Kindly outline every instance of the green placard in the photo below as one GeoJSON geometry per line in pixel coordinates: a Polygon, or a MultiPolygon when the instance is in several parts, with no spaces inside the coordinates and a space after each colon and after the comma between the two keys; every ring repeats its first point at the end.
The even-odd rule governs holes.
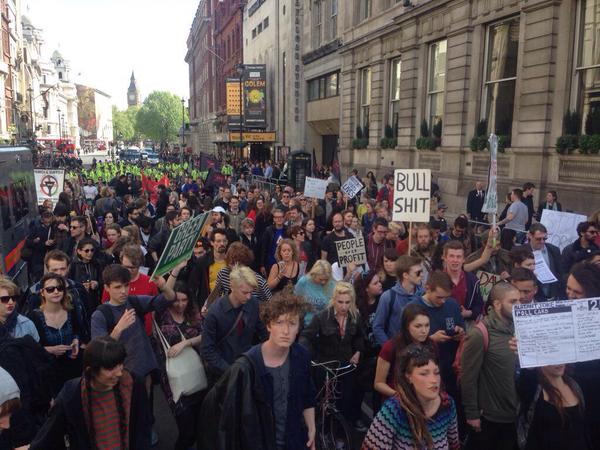
{"type": "Polygon", "coordinates": [[[192,254],[195,244],[200,236],[201,230],[208,217],[209,213],[203,213],[183,223],[175,228],[171,231],[166,245],[160,257],[152,276],[161,276],[167,273],[182,262],[190,258],[192,254]]]}

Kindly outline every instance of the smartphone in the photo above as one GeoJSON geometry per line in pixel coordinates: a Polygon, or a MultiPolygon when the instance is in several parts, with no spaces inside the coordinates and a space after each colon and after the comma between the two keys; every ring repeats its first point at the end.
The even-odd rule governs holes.
{"type": "Polygon", "coordinates": [[[447,317],[445,321],[446,326],[445,327],[445,331],[448,336],[452,336],[456,335],[454,318],[451,317],[447,317]]]}

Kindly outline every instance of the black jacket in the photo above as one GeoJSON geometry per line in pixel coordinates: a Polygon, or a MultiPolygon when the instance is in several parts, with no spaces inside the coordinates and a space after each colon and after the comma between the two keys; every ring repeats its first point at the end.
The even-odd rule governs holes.
{"type": "MultiPolygon", "coordinates": [[[[207,395],[202,405],[198,423],[198,450],[276,450],[273,402],[273,379],[265,368],[260,345],[256,345],[235,361],[235,362],[207,395]]],[[[307,351],[298,344],[293,344],[290,349],[289,389],[286,430],[286,450],[297,450],[306,449],[307,435],[302,416],[303,410],[315,407],[315,391],[310,375],[310,361],[307,351]]]]}
{"type": "MultiPolygon", "coordinates": [[[[265,230],[262,235],[260,239],[260,249],[258,257],[260,267],[265,267],[268,275],[270,267],[266,267],[268,266],[269,253],[270,253],[274,242],[275,236],[275,225],[269,225],[265,230]]],[[[282,237],[285,237],[285,229],[284,234],[282,237]]]]}
{"type": "Polygon", "coordinates": [[[192,298],[196,303],[199,308],[201,309],[210,293],[209,278],[209,267],[214,263],[214,259],[212,251],[209,251],[205,256],[197,260],[191,269],[188,280],[189,282],[189,287],[192,298]]]}
{"type": "MultiPolygon", "coordinates": [[[[81,378],[75,378],[66,383],[57,398],[48,418],[31,443],[30,450],[43,450],[64,448],[64,435],[68,436],[71,450],[93,450],[91,443],[87,425],[84,416],[84,409],[81,396],[81,378]]],[[[129,430],[129,450],[149,450],[151,447],[150,443],[151,429],[150,407],[144,381],[134,380],[131,402],[129,430]]]]}
{"type": "Polygon", "coordinates": [[[562,252],[562,269],[565,275],[566,276],[570,271],[573,266],[577,263],[586,259],[595,251],[599,250],[598,246],[594,243],[590,243],[590,244],[587,248],[583,248],[581,245],[580,239],[577,240],[565,247],[562,252]]]}
{"type": "Polygon", "coordinates": [[[363,352],[364,348],[364,336],[359,314],[354,320],[349,314],[346,323],[345,333],[343,337],[340,334],[339,326],[334,314],[335,314],[333,307],[329,307],[315,315],[310,323],[302,332],[299,339],[300,344],[308,349],[313,359],[320,362],[332,361],[334,360],[346,363],[350,360],[354,353],[358,351],[363,352]]]}
{"type": "Polygon", "coordinates": [[[479,220],[483,219],[484,213],[481,211],[483,207],[485,199],[485,190],[482,190],[482,196],[480,197],[477,196],[477,190],[472,190],[468,193],[467,206],[467,212],[472,220],[479,220]]]}

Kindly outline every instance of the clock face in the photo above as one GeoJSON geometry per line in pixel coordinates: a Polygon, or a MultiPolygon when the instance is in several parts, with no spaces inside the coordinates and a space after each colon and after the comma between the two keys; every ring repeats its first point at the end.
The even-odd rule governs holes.
{"type": "Polygon", "coordinates": [[[135,99],[135,95],[133,94],[129,94],[128,98],[129,98],[130,101],[134,101],[135,99]]]}

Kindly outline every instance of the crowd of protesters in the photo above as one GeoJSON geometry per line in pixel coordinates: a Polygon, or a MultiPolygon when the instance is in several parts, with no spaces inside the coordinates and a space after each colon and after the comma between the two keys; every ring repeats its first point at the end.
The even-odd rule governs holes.
{"type": "MultiPolygon", "coordinates": [[[[8,279],[0,278],[0,449],[148,449],[157,442],[152,405],[156,389],[162,389],[178,426],[175,449],[316,449],[319,410],[318,395],[325,382],[325,372],[310,365],[333,361],[356,367],[340,378],[335,404],[366,450],[407,449],[541,450],[600,449],[600,361],[520,370],[511,309],[515,304],[600,296],[600,210],[576,227],[579,238],[561,250],[547,242],[547,228],[539,222],[543,209],[562,210],[555,191],[547,193],[535,211],[533,183],[513,190],[496,229],[488,225],[482,208],[486,192],[478,181],[466,200],[466,212],[449,221],[435,185],[430,222],[411,224],[391,221],[394,189],[392,176],[377,180],[372,171],[360,177],[365,189],[351,199],[332,181],[323,200],[309,198],[291,186],[254,184],[252,175],[276,179],[277,164],[238,163],[220,186],[181,171],[151,193],[125,167],[111,179],[86,178],[87,171],[80,171],[81,183],[68,181],[56,205],[45,202],[27,237],[22,257],[27,261],[30,286],[18,286],[8,279]],[[209,216],[189,258],[163,276],[151,276],[174,228],[203,212],[209,216]],[[168,361],[192,348],[202,359],[208,387],[188,395],[175,392],[167,371],[168,361]],[[337,242],[364,236],[368,263],[343,267],[338,260],[337,242]],[[543,285],[534,272],[536,258],[543,258],[556,280],[543,285]],[[501,278],[485,299],[477,271],[491,273],[501,278]]],[[[335,179],[322,167],[320,177],[335,179]]]]}

